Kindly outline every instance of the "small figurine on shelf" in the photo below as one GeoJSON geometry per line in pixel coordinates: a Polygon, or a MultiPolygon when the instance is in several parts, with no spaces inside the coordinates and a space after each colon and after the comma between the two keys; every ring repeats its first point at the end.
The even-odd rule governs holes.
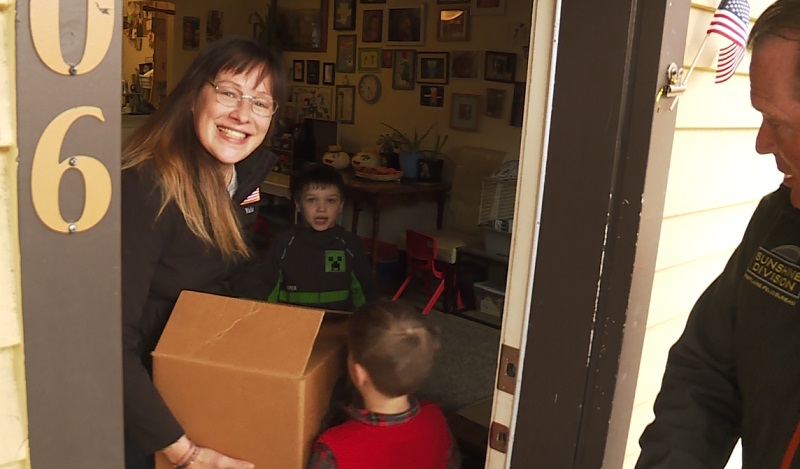
{"type": "Polygon", "coordinates": [[[339,145],[330,145],[327,152],[322,157],[323,163],[327,164],[339,170],[346,169],[350,164],[350,158],[349,154],[343,151],[339,145]]]}

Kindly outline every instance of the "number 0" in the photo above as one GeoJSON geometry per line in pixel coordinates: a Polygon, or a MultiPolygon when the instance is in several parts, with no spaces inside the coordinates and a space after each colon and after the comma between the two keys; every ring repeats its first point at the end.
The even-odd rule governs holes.
{"type": "Polygon", "coordinates": [[[100,107],[82,106],[65,111],[52,120],[42,134],[36,148],[32,164],[31,185],[32,198],[35,211],[44,224],[54,231],[65,233],[85,231],[97,224],[105,215],[110,205],[112,190],[111,176],[103,163],[93,157],[81,155],[69,157],[59,162],[59,158],[64,138],[71,125],[79,118],[85,116],[92,116],[104,123],[104,117],[100,107]],[[64,173],[71,169],[78,170],[83,175],[85,190],[85,199],[83,212],[77,221],[67,222],[60,213],[59,186],[64,173]]]}

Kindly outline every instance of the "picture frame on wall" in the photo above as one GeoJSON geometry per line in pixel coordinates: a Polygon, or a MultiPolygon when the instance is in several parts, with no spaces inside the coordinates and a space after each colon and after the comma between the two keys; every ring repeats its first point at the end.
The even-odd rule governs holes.
{"type": "Polygon", "coordinates": [[[323,63],[322,80],[322,85],[333,85],[335,82],[335,63],[331,62],[323,63]]]}
{"type": "Polygon", "coordinates": [[[471,11],[473,15],[501,15],[505,13],[505,6],[506,0],[471,0],[471,11]]]}
{"type": "Polygon", "coordinates": [[[437,26],[437,39],[440,41],[465,41],[469,39],[469,28],[470,24],[469,17],[469,9],[443,9],[439,11],[439,20],[437,26]]]}
{"type": "Polygon", "coordinates": [[[480,118],[480,106],[481,98],[479,95],[467,94],[452,94],[450,99],[451,103],[450,118],[450,126],[452,129],[476,132],[477,131],[480,118]]]}
{"type": "Polygon", "coordinates": [[[360,0],[360,3],[363,4],[385,4],[386,2],[386,0],[360,0]]]}
{"type": "Polygon", "coordinates": [[[513,83],[515,78],[516,58],[516,54],[512,53],[487,51],[485,55],[484,72],[484,80],[508,83],[513,83]]]}
{"type": "Polygon", "coordinates": [[[294,82],[300,82],[304,81],[305,73],[304,74],[305,66],[305,62],[302,60],[293,60],[293,73],[292,77],[294,82]]]}
{"type": "Polygon", "coordinates": [[[381,67],[384,68],[392,68],[393,62],[393,52],[395,51],[388,49],[383,49],[382,52],[382,63],[381,67]]]}
{"type": "Polygon", "coordinates": [[[449,52],[426,52],[417,52],[417,69],[416,80],[419,83],[434,84],[447,84],[449,73],[449,52]]]}
{"type": "Polygon", "coordinates": [[[511,115],[509,125],[517,127],[522,127],[524,115],[524,106],[526,90],[526,83],[522,82],[515,82],[514,87],[512,100],[511,115]]]}
{"type": "Polygon", "coordinates": [[[365,43],[380,43],[383,39],[383,10],[362,10],[362,31],[361,40],[365,43]]]}
{"type": "Polygon", "coordinates": [[[379,72],[381,68],[381,48],[358,48],[358,72],[379,72]]]}
{"type": "Polygon", "coordinates": [[[386,43],[390,45],[424,45],[425,21],[425,4],[417,6],[401,7],[389,7],[387,10],[387,36],[386,43]]]}
{"type": "Polygon", "coordinates": [[[320,60],[306,60],[306,83],[315,85],[319,84],[320,80],[320,60]]]}
{"type": "Polygon", "coordinates": [[[356,34],[348,34],[346,35],[338,35],[337,40],[336,65],[336,71],[342,73],[352,73],[356,71],[356,34]]]}
{"type": "Polygon", "coordinates": [[[182,20],[183,27],[182,46],[182,50],[195,50],[199,49],[200,41],[200,17],[184,16],[182,20]]]}
{"type": "Polygon", "coordinates": [[[415,86],[416,54],[416,50],[404,49],[394,50],[394,55],[392,77],[392,88],[396,90],[413,90],[415,86]]]}
{"type": "Polygon", "coordinates": [[[480,76],[482,52],[476,51],[458,50],[451,52],[451,78],[457,78],[478,79],[480,76]]]}
{"type": "Polygon", "coordinates": [[[444,101],[444,86],[438,85],[420,85],[420,105],[430,107],[443,107],[444,101]]]}
{"type": "Polygon", "coordinates": [[[439,4],[465,4],[469,5],[471,1],[472,0],[437,0],[438,5],[439,4]]]}
{"type": "Polygon", "coordinates": [[[506,91],[501,89],[493,88],[487,88],[486,93],[486,97],[485,116],[493,118],[502,118],[503,114],[506,91]]]}
{"type": "MultiPolygon", "coordinates": [[[[301,7],[295,7],[296,3],[288,2],[282,2],[278,9],[278,13],[282,19],[281,23],[285,26],[280,38],[283,51],[318,52],[323,52],[327,50],[327,30],[329,5],[327,0],[319,0],[311,3],[317,4],[312,7],[305,4],[301,7]],[[290,8],[284,5],[291,5],[290,8]]],[[[253,33],[256,38],[260,35],[266,33],[262,30],[255,31],[262,26],[255,24],[253,33]]]]}
{"type": "Polygon", "coordinates": [[[333,113],[333,93],[331,88],[326,88],[310,86],[292,86],[292,100],[295,104],[296,110],[296,117],[300,122],[306,118],[311,118],[325,120],[331,120],[334,118],[333,113]]]}
{"type": "Polygon", "coordinates": [[[356,18],[356,0],[333,0],[334,2],[333,12],[334,16],[333,27],[334,30],[355,30],[356,18]]]}
{"type": "Polygon", "coordinates": [[[336,85],[336,120],[341,123],[350,124],[354,124],[355,98],[355,85],[336,85]]]}

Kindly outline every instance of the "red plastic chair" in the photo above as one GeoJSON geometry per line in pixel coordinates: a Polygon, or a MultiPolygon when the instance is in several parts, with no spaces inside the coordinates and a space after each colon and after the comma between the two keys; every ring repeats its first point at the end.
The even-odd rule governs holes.
{"type": "Polygon", "coordinates": [[[426,292],[430,293],[430,284],[429,280],[431,276],[439,280],[439,284],[421,314],[427,315],[433,307],[444,290],[445,286],[445,277],[441,271],[436,268],[437,248],[437,243],[436,238],[424,233],[408,229],[406,232],[406,252],[408,264],[407,265],[407,276],[397,291],[392,299],[394,301],[398,300],[407,287],[415,273],[422,273],[425,282],[426,292]]]}

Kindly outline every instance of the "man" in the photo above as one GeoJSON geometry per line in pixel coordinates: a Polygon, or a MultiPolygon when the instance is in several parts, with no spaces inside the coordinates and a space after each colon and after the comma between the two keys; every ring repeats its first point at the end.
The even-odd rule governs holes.
{"type": "Polygon", "coordinates": [[[775,155],[778,169],[786,175],[778,191],[763,198],[750,222],[743,239],[722,273],[708,288],[694,306],[682,336],[670,351],[661,391],[655,403],[655,420],[644,432],[640,440],[642,452],[636,468],[720,468],[724,466],[737,440],[742,439],[744,468],[800,468],[800,455],[796,455],[800,434],[800,0],[778,0],[765,11],[753,27],[748,43],[752,51],[750,73],[752,106],[764,116],[756,141],[757,153],[775,155]]]}

